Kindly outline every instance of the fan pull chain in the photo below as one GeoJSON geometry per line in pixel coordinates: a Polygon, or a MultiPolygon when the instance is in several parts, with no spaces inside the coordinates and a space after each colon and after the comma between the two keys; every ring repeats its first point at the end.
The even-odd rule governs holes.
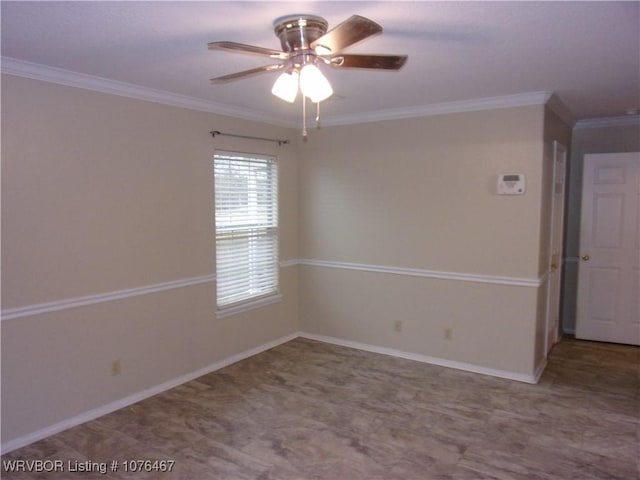
{"type": "Polygon", "coordinates": [[[315,120],[316,122],[316,128],[319,129],[321,128],[320,117],[320,102],[318,102],[316,103],[317,111],[315,120]]]}
{"type": "Polygon", "coordinates": [[[302,94],[302,108],[303,118],[302,120],[303,124],[302,133],[302,137],[303,137],[305,141],[307,137],[306,120],[306,96],[302,94]]]}

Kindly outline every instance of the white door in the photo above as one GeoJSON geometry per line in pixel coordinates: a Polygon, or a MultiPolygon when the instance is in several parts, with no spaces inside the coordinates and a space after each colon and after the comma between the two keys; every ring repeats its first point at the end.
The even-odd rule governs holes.
{"type": "Polygon", "coordinates": [[[546,354],[550,351],[554,344],[558,341],[559,326],[560,295],[562,272],[562,255],[564,224],[564,208],[566,153],[566,148],[557,142],[554,142],[553,188],[552,192],[551,221],[550,236],[549,240],[550,248],[546,322],[547,331],[546,338],[546,354]]]}
{"type": "Polygon", "coordinates": [[[578,297],[576,327],[576,338],[610,342],[640,345],[640,152],[613,154],[590,154],[584,156],[584,168],[580,244],[580,260],[578,276],[578,297]]]}

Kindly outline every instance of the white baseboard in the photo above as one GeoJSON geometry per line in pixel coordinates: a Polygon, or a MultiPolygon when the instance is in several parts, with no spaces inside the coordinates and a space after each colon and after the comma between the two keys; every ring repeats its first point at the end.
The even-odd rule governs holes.
{"type": "Polygon", "coordinates": [[[383,347],[316,334],[304,332],[300,332],[300,337],[357,349],[416,361],[480,374],[512,380],[528,383],[535,384],[541,375],[545,365],[541,365],[541,369],[530,375],[514,372],[483,367],[477,365],[434,357],[383,347]]]}
{"type": "Polygon", "coordinates": [[[535,371],[533,376],[534,380],[534,381],[530,383],[538,383],[547,365],[547,360],[545,359],[544,361],[539,364],[535,371]]]}
{"type": "Polygon", "coordinates": [[[126,407],[145,399],[173,388],[207,374],[285,343],[298,337],[300,333],[296,332],[231,356],[220,361],[197,370],[175,378],[96,408],[36,431],[14,439],[0,445],[0,454],[4,454],[86,422],[96,419],[107,414],[126,407]]]}
{"type": "Polygon", "coordinates": [[[0,445],[0,454],[4,454],[63,431],[128,406],[165,391],[270,349],[299,337],[357,349],[465,371],[533,384],[537,383],[545,368],[546,362],[541,364],[533,375],[529,375],[513,372],[482,367],[477,365],[449,360],[383,347],[305,332],[296,332],[244,351],[202,368],[109,403],[52,425],[1,444],[0,445]]]}

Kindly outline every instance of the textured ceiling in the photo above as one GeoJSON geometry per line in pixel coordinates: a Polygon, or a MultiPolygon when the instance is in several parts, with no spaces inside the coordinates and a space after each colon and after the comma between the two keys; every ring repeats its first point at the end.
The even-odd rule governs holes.
{"type": "Polygon", "coordinates": [[[279,49],[279,41],[273,33],[273,20],[287,14],[308,13],[324,16],[333,27],[353,14],[365,15],[383,26],[384,33],[353,46],[349,53],[408,53],[408,64],[399,72],[324,69],[337,95],[323,104],[323,117],[330,119],[413,109],[417,107],[534,92],[555,92],[577,119],[624,115],[626,109],[640,108],[640,2],[634,2],[288,2],[1,2],[2,56],[199,99],[240,112],[253,111],[281,123],[295,123],[300,115],[300,99],[293,107],[268,93],[277,74],[264,74],[224,85],[210,86],[209,78],[273,62],[256,56],[206,50],[209,41],[228,40],[279,49]]]}

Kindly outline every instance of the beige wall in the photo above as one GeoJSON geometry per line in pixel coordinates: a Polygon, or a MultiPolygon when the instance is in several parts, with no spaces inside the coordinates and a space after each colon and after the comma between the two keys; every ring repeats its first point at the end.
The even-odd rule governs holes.
{"type": "Polygon", "coordinates": [[[575,328],[577,289],[578,259],[580,254],[579,245],[581,206],[583,163],[584,154],[595,153],[612,153],[640,151],[640,121],[634,124],[623,126],[591,127],[574,129],[571,147],[569,170],[569,178],[567,208],[567,225],[565,249],[565,255],[567,259],[565,266],[565,279],[563,287],[564,293],[562,313],[562,327],[565,332],[574,333],[575,328]]]}
{"type": "Polygon", "coordinates": [[[281,268],[283,302],[223,319],[215,319],[215,286],[212,282],[2,321],[2,442],[26,436],[290,334],[300,331],[531,377],[540,365],[541,311],[547,297],[539,281],[542,276],[549,172],[546,164],[550,134],[557,126],[542,105],[310,130],[309,142],[300,142],[299,131],[3,75],[2,84],[2,310],[102,294],[213,274],[215,269],[211,158],[215,148],[277,155],[280,162],[281,260],[302,259],[303,265],[281,268]],[[527,177],[527,195],[510,197],[496,195],[496,176],[500,173],[524,173],[527,177]],[[212,129],[248,135],[293,139],[289,146],[208,135],[212,129]],[[123,373],[111,376],[111,361],[120,359],[123,373]],[[393,321],[402,320],[402,332],[393,332],[393,321]],[[386,273],[365,270],[370,267],[389,267],[386,273]],[[444,329],[451,329],[452,339],[444,339],[444,329]]]}
{"type": "Polygon", "coordinates": [[[305,258],[481,274],[533,278],[538,276],[539,218],[541,187],[543,106],[534,106],[328,128],[304,145],[300,187],[302,212],[300,225],[301,255],[305,258]],[[499,173],[523,173],[527,175],[527,196],[496,196],[496,178],[499,173]]]}
{"type": "MultiPolygon", "coordinates": [[[[296,135],[292,130],[10,76],[2,77],[2,310],[95,295],[215,274],[212,162],[214,148],[273,154],[279,156],[281,208],[281,260],[297,259],[297,160],[294,147],[208,135],[211,129],[276,138],[296,135]]],[[[221,320],[215,318],[215,286],[213,282],[9,320],[2,321],[2,437],[3,443],[49,426],[297,331],[297,266],[281,269],[282,302],[221,320]],[[111,361],[121,360],[122,374],[111,377],[111,361]]]]}
{"type": "MultiPolygon", "coordinates": [[[[350,263],[492,277],[537,281],[541,275],[542,199],[548,179],[543,164],[543,105],[328,128],[303,145],[300,181],[300,245],[302,258],[329,262],[350,263]],[[527,195],[510,197],[496,195],[496,178],[499,173],[525,173],[527,181],[527,195]]],[[[539,289],[534,286],[517,286],[423,278],[408,275],[346,270],[306,264],[300,271],[300,323],[303,331],[532,376],[537,365],[536,330],[539,325],[539,289]],[[403,332],[393,332],[393,321],[402,320],[403,332]],[[453,339],[444,340],[444,328],[453,328],[453,339]]]]}
{"type": "Polygon", "coordinates": [[[303,266],[300,271],[300,317],[301,329],[306,332],[432,358],[448,362],[456,362],[523,378],[532,376],[534,369],[533,361],[536,318],[536,288],[487,284],[462,281],[309,266],[303,266]],[[395,320],[402,320],[402,331],[396,333],[393,329],[395,320]],[[444,339],[444,329],[452,328],[452,340],[444,339]]]}

